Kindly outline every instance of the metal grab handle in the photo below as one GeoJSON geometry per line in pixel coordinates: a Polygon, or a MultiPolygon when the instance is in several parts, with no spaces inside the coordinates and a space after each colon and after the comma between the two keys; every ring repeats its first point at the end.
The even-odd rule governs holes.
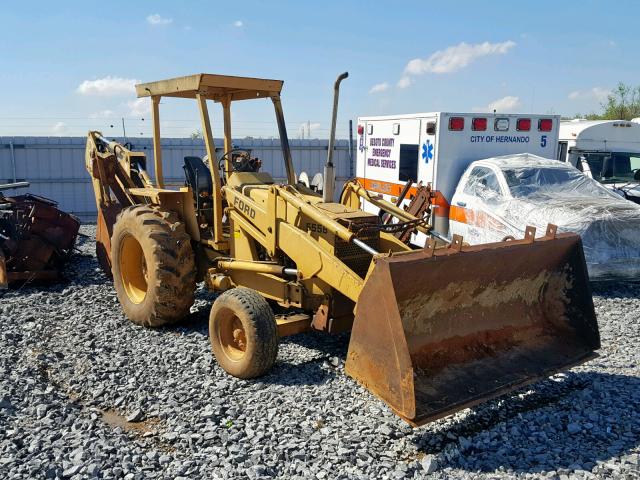
{"type": "Polygon", "coordinates": [[[467,202],[459,201],[455,203],[457,204],[457,205],[462,207],[466,207],[466,203],[467,202]]]}

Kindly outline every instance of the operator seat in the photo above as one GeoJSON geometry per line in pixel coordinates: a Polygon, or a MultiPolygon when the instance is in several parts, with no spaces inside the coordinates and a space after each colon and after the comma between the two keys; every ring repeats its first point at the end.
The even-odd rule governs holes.
{"type": "Polygon", "coordinates": [[[185,172],[186,181],[187,185],[191,187],[197,208],[200,209],[203,202],[205,202],[211,198],[213,191],[213,184],[211,174],[209,169],[201,158],[196,156],[186,156],[184,159],[184,164],[183,168],[185,172]]]}

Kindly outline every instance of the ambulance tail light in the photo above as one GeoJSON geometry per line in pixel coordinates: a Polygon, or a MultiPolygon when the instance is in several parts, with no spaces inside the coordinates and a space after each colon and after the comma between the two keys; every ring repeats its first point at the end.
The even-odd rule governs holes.
{"type": "Polygon", "coordinates": [[[531,119],[527,118],[519,118],[516,123],[516,127],[518,131],[530,131],[531,127],[531,119]]]}
{"type": "Polygon", "coordinates": [[[450,117],[449,122],[449,130],[454,131],[462,131],[464,128],[464,117],[450,117]]]}
{"type": "Polygon", "coordinates": [[[544,132],[548,132],[552,130],[553,120],[551,119],[540,119],[538,122],[538,130],[544,132]]]}
{"type": "Polygon", "coordinates": [[[364,126],[362,125],[358,125],[357,128],[357,134],[359,135],[363,135],[364,133],[364,126]]]}
{"type": "Polygon", "coordinates": [[[472,121],[472,130],[475,131],[486,131],[487,127],[487,119],[485,118],[473,118],[472,121]]]}

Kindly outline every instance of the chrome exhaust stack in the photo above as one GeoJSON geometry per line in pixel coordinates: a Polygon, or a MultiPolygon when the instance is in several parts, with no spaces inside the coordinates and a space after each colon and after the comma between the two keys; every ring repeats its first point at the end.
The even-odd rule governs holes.
{"type": "Polygon", "coordinates": [[[335,172],[332,159],[334,150],[339,94],[340,83],[348,77],[348,72],[344,72],[337,77],[334,86],[334,97],[331,128],[329,141],[327,161],[324,169],[323,202],[334,202],[335,184],[335,172]]]}

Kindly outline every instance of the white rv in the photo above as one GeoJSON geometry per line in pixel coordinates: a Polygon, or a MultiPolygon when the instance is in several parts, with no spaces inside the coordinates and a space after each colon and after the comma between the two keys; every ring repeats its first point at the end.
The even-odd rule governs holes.
{"type": "MultiPolygon", "coordinates": [[[[380,193],[388,200],[395,201],[408,180],[430,184],[436,192],[436,208],[434,212],[434,229],[445,236],[448,232],[450,203],[462,174],[472,161],[506,154],[529,153],[548,158],[555,158],[560,120],[559,116],[549,115],[433,112],[417,114],[358,118],[357,137],[358,148],[356,174],[361,184],[370,191],[380,193]]],[[[421,235],[412,240],[421,246],[426,239],[421,235]]],[[[377,214],[374,205],[365,205],[365,209],[377,214]]]]}
{"type": "Polygon", "coordinates": [[[640,204],[640,124],[634,121],[614,120],[593,121],[581,120],[561,121],[560,129],[557,158],[562,161],[568,162],[592,178],[624,197],[640,204]]]}

